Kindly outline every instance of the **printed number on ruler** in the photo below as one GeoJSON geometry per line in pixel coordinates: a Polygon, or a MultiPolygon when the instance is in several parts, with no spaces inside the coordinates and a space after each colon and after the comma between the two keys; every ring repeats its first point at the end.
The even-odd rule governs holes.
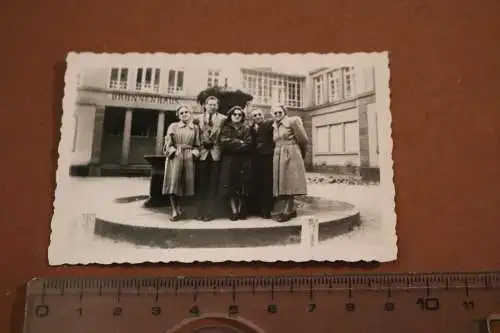
{"type": "MultiPolygon", "coordinates": [[[[438,298],[418,298],[416,302],[417,307],[422,311],[438,311],[440,308],[440,303],[438,298]]],[[[50,313],[50,309],[48,305],[44,304],[38,304],[34,310],[34,314],[38,317],[47,317],[50,313]]],[[[188,309],[188,315],[192,317],[198,317],[201,315],[201,311],[197,305],[194,305],[188,309]]],[[[229,316],[235,316],[239,314],[239,306],[236,304],[232,304],[228,306],[227,312],[229,316]]],[[[392,301],[384,302],[384,311],[391,312],[396,311],[396,302],[392,301]]],[[[349,302],[344,304],[344,310],[347,312],[356,312],[356,304],[353,302],[349,302]]],[[[161,306],[153,306],[151,309],[151,315],[155,316],[159,316],[163,314],[161,306]]],[[[272,314],[278,313],[278,305],[274,304],[269,304],[266,309],[267,313],[272,314]]],[[[122,316],[125,310],[121,307],[114,307],[111,312],[112,316],[122,316]]],[[[474,301],[468,300],[463,302],[463,308],[466,310],[470,310],[474,309],[474,301]]],[[[318,305],[314,303],[309,303],[307,306],[307,312],[312,313],[317,309],[318,305]]],[[[83,316],[85,313],[83,308],[77,308],[76,310],[79,316],[83,316]]]]}
{"type": "MultiPolygon", "coordinates": [[[[475,299],[471,297],[467,278],[465,278],[465,283],[463,287],[457,288],[449,288],[447,281],[443,288],[444,294],[440,295],[430,295],[431,289],[427,281],[427,288],[412,289],[416,292],[426,292],[426,295],[415,295],[404,293],[404,298],[411,297],[412,299],[413,307],[416,311],[437,312],[447,307],[442,305],[446,302],[446,293],[450,293],[454,292],[463,293],[463,296],[453,302],[459,301],[454,305],[467,312],[475,310],[477,304],[482,302],[480,298],[475,299]]],[[[398,298],[391,298],[394,290],[389,281],[381,293],[381,301],[380,306],[383,311],[390,312],[398,312],[398,298]]],[[[349,301],[341,305],[339,310],[351,313],[356,312],[358,308],[353,295],[355,290],[351,282],[357,279],[347,279],[348,285],[344,292],[348,292],[349,301]]],[[[42,298],[41,303],[37,304],[34,309],[34,315],[37,317],[46,317],[51,314],[49,305],[44,303],[42,298]]],[[[477,294],[477,297],[488,295],[492,296],[491,292],[498,289],[492,289],[491,283],[498,280],[494,279],[484,279],[483,285],[473,289],[486,291],[486,293],[477,294]]],[[[235,295],[237,291],[233,286],[233,302],[227,305],[227,313],[229,316],[238,315],[240,311],[239,305],[234,303],[237,299],[235,295]]],[[[278,313],[279,305],[270,301],[267,305],[263,305],[261,311],[266,311],[270,314],[278,313]]],[[[200,316],[202,312],[196,303],[185,310],[187,315],[194,317],[200,316]]],[[[309,313],[315,312],[323,306],[312,302],[304,305],[305,311],[309,313]]],[[[156,316],[162,315],[164,311],[160,305],[156,304],[149,307],[151,315],[156,316]]],[[[110,308],[110,314],[113,316],[122,316],[127,310],[119,306],[110,308]]],[[[407,279],[407,288],[403,287],[400,281],[398,289],[412,291],[410,284],[410,279],[407,279]]],[[[85,315],[85,309],[81,308],[76,309],[80,316],[85,315]]],[[[314,289],[311,283],[309,289],[312,301],[314,289]]],[[[270,298],[272,301],[275,290],[272,286],[270,298]]],[[[195,303],[199,294],[195,291],[193,295],[195,303]]],[[[85,215],[88,219],[93,220],[93,214],[85,215]]],[[[290,287],[290,292],[294,292],[293,282],[290,287]]],[[[80,290],[80,300],[83,296],[83,289],[80,290]]],[[[158,301],[158,288],[157,286],[156,298],[158,301]]],[[[307,235],[307,239],[311,240],[310,235],[307,235]]],[[[313,228],[307,228],[310,232],[313,228]]],[[[315,220],[311,219],[312,225],[315,220]]],[[[120,296],[120,288],[118,293],[120,296]]]]}

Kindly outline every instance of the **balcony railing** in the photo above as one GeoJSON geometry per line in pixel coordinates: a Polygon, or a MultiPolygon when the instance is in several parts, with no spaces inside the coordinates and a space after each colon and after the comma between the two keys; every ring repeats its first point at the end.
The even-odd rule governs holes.
{"type": "Polygon", "coordinates": [[[179,95],[183,95],[184,91],[182,87],[168,87],[167,92],[170,94],[179,95]]]}
{"type": "MultiPolygon", "coordinates": [[[[143,92],[160,93],[160,87],[158,84],[154,84],[150,82],[137,82],[135,85],[135,90],[129,90],[127,86],[127,81],[112,80],[109,82],[108,89],[111,90],[116,91],[116,90],[120,91],[135,92],[143,92]]],[[[184,95],[184,91],[183,87],[168,87],[167,92],[168,94],[180,96],[184,95]]]]}

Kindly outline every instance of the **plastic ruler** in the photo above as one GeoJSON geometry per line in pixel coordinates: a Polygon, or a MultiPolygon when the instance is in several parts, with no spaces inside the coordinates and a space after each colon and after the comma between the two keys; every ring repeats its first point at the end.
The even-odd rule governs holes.
{"type": "Polygon", "coordinates": [[[24,333],[68,332],[77,333],[104,332],[137,333],[194,332],[202,333],[233,332],[290,332],[460,332],[496,332],[500,332],[500,322],[497,316],[500,312],[500,272],[474,272],[468,273],[382,274],[299,276],[170,277],[147,277],[37,278],[27,283],[24,333]]]}

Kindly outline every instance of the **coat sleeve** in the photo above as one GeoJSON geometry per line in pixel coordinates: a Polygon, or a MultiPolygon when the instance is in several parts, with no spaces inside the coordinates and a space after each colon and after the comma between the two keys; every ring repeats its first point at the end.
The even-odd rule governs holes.
{"type": "Polygon", "coordinates": [[[220,136],[220,144],[223,150],[228,151],[233,151],[237,149],[241,144],[240,140],[234,138],[232,131],[230,126],[225,126],[223,125],[221,129],[220,136]]]}
{"type": "Polygon", "coordinates": [[[195,124],[194,127],[195,136],[193,145],[195,148],[199,148],[201,145],[201,131],[199,126],[195,124]]]}
{"type": "Polygon", "coordinates": [[[299,146],[301,152],[302,158],[305,158],[307,149],[307,146],[309,141],[304,127],[302,121],[299,117],[295,117],[290,123],[291,124],[291,128],[299,146]]]}
{"type": "Polygon", "coordinates": [[[171,123],[167,129],[167,130],[166,134],[164,138],[164,143],[163,150],[164,154],[168,154],[172,152],[175,148],[175,146],[174,148],[175,143],[173,140],[173,136],[175,132],[176,128],[176,123],[171,123]]]}
{"type": "Polygon", "coordinates": [[[192,154],[194,158],[198,158],[200,154],[201,139],[200,138],[200,130],[198,125],[194,125],[194,136],[192,154]]]}
{"type": "Polygon", "coordinates": [[[210,141],[207,135],[207,133],[204,129],[204,123],[203,114],[199,115],[195,115],[193,120],[193,124],[197,126],[198,128],[200,144],[200,147],[204,142],[208,142],[210,141]]]}
{"type": "Polygon", "coordinates": [[[254,137],[252,127],[245,127],[244,132],[243,140],[242,141],[236,149],[239,151],[248,151],[252,148],[253,144],[253,139],[254,137]]]}
{"type": "Polygon", "coordinates": [[[309,141],[304,127],[302,121],[299,117],[294,117],[290,123],[291,128],[295,137],[300,145],[307,145],[309,141]]]}

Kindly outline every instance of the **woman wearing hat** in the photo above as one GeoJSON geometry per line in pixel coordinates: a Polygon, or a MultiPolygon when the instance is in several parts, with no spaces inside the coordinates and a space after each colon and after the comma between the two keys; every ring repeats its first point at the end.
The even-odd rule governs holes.
{"type": "Polygon", "coordinates": [[[221,175],[219,192],[221,196],[229,199],[231,210],[231,220],[246,219],[246,201],[250,192],[251,176],[251,158],[250,154],[252,146],[252,135],[251,128],[245,124],[245,113],[241,107],[235,106],[230,109],[227,114],[227,118],[221,127],[220,142],[222,153],[221,175]]]}
{"type": "Polygon", "coordinates": [[[165,173],[163,187],[163,194],[169,195],[172,212],[170,220],[175,221],[182,219],[184,214],[179,203],[179,197],[193,196],[195,193],[195,164],[194,160],[199,156],[200,135],[198,126],[194,125],[192,119],[192,111],[190,107],[182,105],[178,108],[176,112],[179,121],[169,125],[165,138],[164,152],[167,156],[165,167],[165,173]]]}
{"type": "Polygon", "coordinates": [[[307,194],[307,187],[305,165],[303,160],[308,142],[308,138],[301,120],[299,117],[291,117],[287,115],[287,109],[281,105],[271,107],[271,113],[274,117],[273,130],[273,137],[275,144],[273,159],[273,195],[278,198],[284,200],[284,204],[283,211],[275,218],[279,222],[285,222],[298,215],[294,207],[294,197],[298,195],[303,195],[307,194]]]}

